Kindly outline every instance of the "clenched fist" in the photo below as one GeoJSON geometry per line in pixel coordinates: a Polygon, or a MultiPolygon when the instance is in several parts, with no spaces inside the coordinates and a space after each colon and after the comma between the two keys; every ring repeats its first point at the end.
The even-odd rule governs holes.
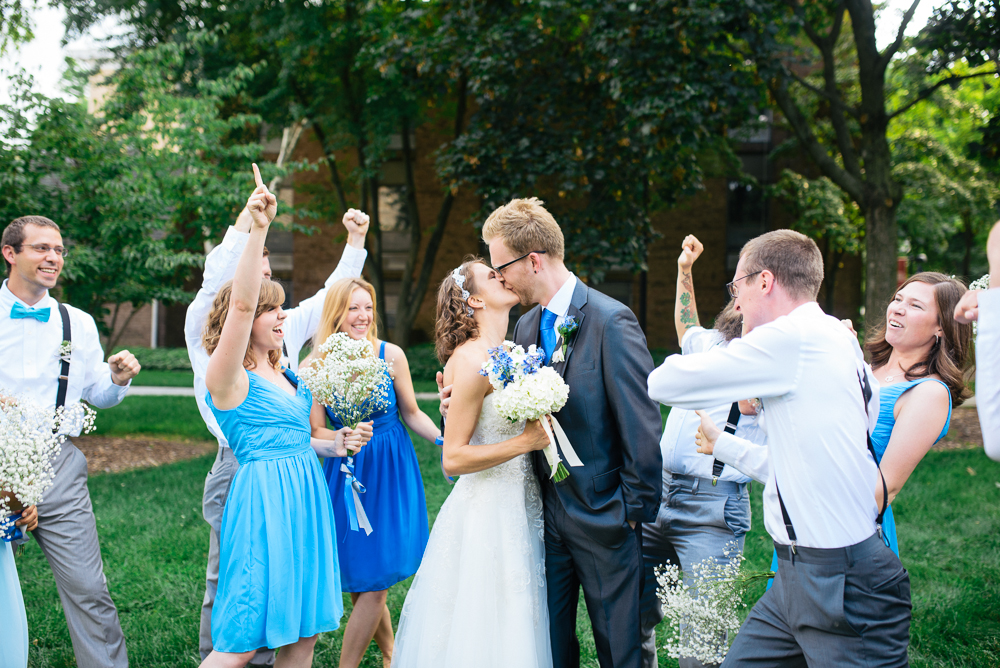
{"type": "Polygon", "coordinates": [[[114,384],[124,386],[139,373],[141,366],[133,354],[126,350],[123,350],[109,357],[108,362],[114,384]]]}

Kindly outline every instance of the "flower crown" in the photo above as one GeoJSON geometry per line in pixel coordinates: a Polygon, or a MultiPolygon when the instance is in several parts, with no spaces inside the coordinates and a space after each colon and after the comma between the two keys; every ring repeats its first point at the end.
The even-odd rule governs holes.
{"type": "Polygon", "coordinates": [[[468,300],[470,296],[470,293],[464,286],[466,278],[461,272],[461,266],[454,269],[451,275],[453,279],[461,291],[463,302],[465,305],[467,312],[470,317],[474,316],[474,311],[468,304],[468,300]]]}

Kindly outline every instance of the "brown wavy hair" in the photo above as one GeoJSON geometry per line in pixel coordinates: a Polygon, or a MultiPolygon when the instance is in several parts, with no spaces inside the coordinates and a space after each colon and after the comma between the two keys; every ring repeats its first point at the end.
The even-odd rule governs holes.
{"type": "MultiPolygon", "coordinates": [[[[203,332],[202,339],[203,344],[209,355],[213,354],[217,347],[230,308],[233,282],[229,281],[221,288],[214,301],[203,332]]],[[[280,283],[266,279],[262,279],[257,308],[254,315],[254,321],[264,313],[283,304],[285,298],[284,291],[280,283]]],[[[256,368],[257,361],[253,351],[253,339],[251,335],[244,358],[243,366],[248,369],[256,368]]],[[[275,370],[280,368],[281,350],[269,350],[268,355],[268,362],[275,370]]]]}
{"type": "MultiPolygon", "coordinates": [[[[473,316],[469,315],[467,302],[462,296],[462,289],[458,286],[451,271],[442,281],[439,287],[437,301],[435,341],[437,357],[442,364],[446,364],[457,347],[469,340],[477,338],[479,334],[478,325],[473,316]]],[[[475,281],[471,266],[477,263],[489,266],[481,257],[467,256],[456,270],[465,278],[464,287],[470,295],[476,293],[475,281]]]]}
{"type": "MultiPolygon", "coordinates": [[[[903,288],[914,282],[921,282],[933,287],[938,314],[938,323],[944,335],[933,344],[926,358],[904,370],[905,380],[912,380],[936,374],[943,380],[950,390],[953,405],[957,406],[971,395],[966,383],[967,377],[971,372],[972,350],[972,324],[960,324],[951,317],[957,304],[967,290],[966,286],[958,280],[938,272],[922,272],[910,277],[897,290],[893,297],[903,288]]],[[[893,347],[884,340],[888,321],[883,317],[882,323],[866,338],[865,349],[871,355],[872,367],[879,368],[888,363],[893,347]]]]}
{"type": "Polygon", "coordinates": [[[370,283],[361,278],[345,278],[337,281],[327,290],[319,325],[313,339],[313,352],[310,356],[319,359],[326,356],[319,352],[318,348],[325,342],[330,335],[339,331],[347,317],[352,295],[357,288],[365,289],[371,297],[373,308],[373,318],[366,338],[372,345],[376,353],[375,345],[377,341],[377,303],[375,289],[370,283]]]}

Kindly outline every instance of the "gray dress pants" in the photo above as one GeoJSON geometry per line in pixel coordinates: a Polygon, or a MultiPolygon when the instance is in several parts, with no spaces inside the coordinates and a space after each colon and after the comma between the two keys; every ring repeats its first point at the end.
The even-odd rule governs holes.
{"type": "Polygon", "coordinates": [[[832,549],[797,548],[797,554],[791,555],[788,546],[776,545],[779,559],[778,573],[773,585],[754,606],[741,628],[723,664],[724,668],[739,666],[767,667],[844,666],[863,666],[892,668],[908,666],[908,650],[911,609],[909,576],[894,553],[876,535],[849,547],[832,549]]]}
{"type": "MultiPolygon", "coordinates": [[[[212,611],[217,591],[219,572],[221,523],[230,485],[239,465],[231,449],[220,446],[214,465],[206,477],[203,499],[203,516],[211,528],[209,553],[206,574],[206,590],[201,612],[199,648],[203,661],[213,649],[211,626],[212,611]]],[[[275,651],[265,648],[258,651],[249,664],[268,666],[275,664],[275,651]]]]}
{"type": "Polygon", "coordinates": [[[38,506],[39,524],[33,535],[51,566],[70,632],[77,666],[81,668],[124,668],[128,666],[126,649],[117,611],[111,599],[104,574],[94,515],[87,485],[88,476],[86,457],[67,439],[53,464],[55,481],[38,506]]]}

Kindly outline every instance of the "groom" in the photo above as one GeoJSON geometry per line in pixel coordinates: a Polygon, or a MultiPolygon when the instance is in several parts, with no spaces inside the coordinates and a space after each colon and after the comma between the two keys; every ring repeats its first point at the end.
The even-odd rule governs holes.
{"type": "Polygon", "coordinates": [[[565,338],[565,360],[552,365],[571,387],[568,402],[556,416],[584,466],[569,468],[571,476],[557,483],[550,479],[550,469],[541,451],[534,458],[544,500],[546,571],[553,662],[555,668],[579,667],[579,645],[576,635],[578,596],[582,585],[592,627],[601,668],[641,667],[640,612],[643,572],[640,523],[655,521],[660,500],[662,461],[658,444],[661,421],[658,405],[647,396],[646,379],[654,365],[634,313],[619,302],[585,286],[563,264],[564,238],[558,224],[537,198],[516,199],[494,211],[483,225],[483,239],[489,246],[491,262],[504,284],[519,296],[523,305],[539,304],[518,320],[513,340],[524,347],[534,344],[545,349],[547,362],[560,345],[560,327],[571,315],[579,327],[565,338]]]}

